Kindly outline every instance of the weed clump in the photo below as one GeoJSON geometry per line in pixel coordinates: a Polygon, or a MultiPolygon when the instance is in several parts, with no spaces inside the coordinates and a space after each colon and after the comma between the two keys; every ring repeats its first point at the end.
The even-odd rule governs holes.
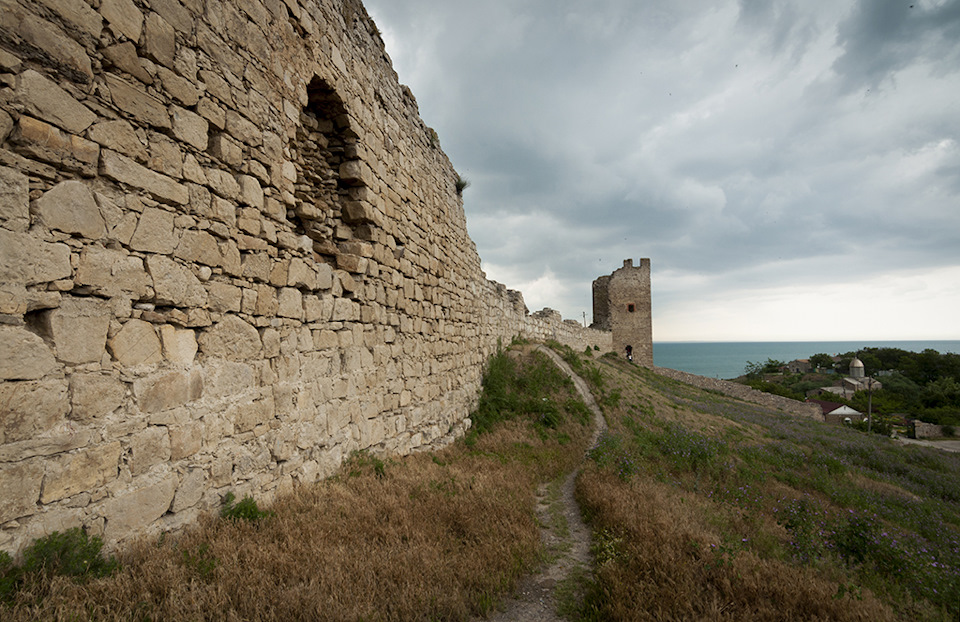
{"type": "Polygon", "coordinates": [[[119,564],[113,556],[106,558],[101,555],[103,540],[97,536],[91,537],[78,526],[62,532],[56,531],[45,537],[38,539],[24,551],[22,565],[15,565],[10,555],[4,552],[0,553],[0,600],[9,603],[15,598],[17,592],[29,585],[43,583],[42,579],[57,576],[66,576],[82,583],[88,579],[108,576],[118,569],[119,564]]]}
{"type": "Polygon", "coordinates": [[[261,510],[254,499],[250,496],[246,496],[240,501],[235,503],[236,498],[233,492],[228,492],[224,498],[222,507],[220,513],[221,517],[236,522],[240,521],[253,522],[259,522],[260,520],[274,516],[273,511],[261,510]]]}

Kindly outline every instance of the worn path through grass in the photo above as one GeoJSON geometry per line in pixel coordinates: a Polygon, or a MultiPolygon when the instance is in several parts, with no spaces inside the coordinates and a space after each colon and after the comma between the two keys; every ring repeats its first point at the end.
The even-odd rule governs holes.
{"type": "MultiPolygon", "coordinates": [[[[558,622],[563,619],[557,612],[563,598],[573,596],[567,592],[582,583],[582,578],[592,573],[591,539],[590,532],[583,520],[574,495],[576,475],[580,472],[578,468],[551,483],[539,485],[536,510],[541,530],[541,541],[546,552],[546,562],[539,572],[522,580],[515,595],[501,605],[502,611],[485,619],[497,622],[558,622]]],[[[555,351],[539,344],[535,349],[545,355],[572,380],[576,389],[592,413],[594,430],[588,446],[594,447],[607,424],[586,383],[555,351]]]]}

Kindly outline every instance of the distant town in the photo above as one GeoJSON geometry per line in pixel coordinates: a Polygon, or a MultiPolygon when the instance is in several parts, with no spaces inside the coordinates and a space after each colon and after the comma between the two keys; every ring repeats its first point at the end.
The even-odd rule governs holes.
{"type": "Polygon", "coordinates": [[[887,435],[898,433],[915,437],[953,437],[960,422],[960,355],[951,353],[942,354],[930,349],[917,353],[895,348],[865,348],[858,351],[834,355],[820,353],[787,362],[769,359],[764,362],[748,362],[741,377],[736,380],[758,390],[820,405],[826,422],[848,425],[887,435]]]}

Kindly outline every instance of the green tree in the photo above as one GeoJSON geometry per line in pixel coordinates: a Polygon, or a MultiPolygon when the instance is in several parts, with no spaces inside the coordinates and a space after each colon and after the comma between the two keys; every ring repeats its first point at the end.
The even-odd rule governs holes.
{"type": "Polygon", "coordinates": [[[943,377],[927,384],[922,391],[920,397],[921,401],[925,407],[930,408],[955,407],[960,407],[960,385],[951,377],[943,377]]]}
{"type": "Polygon", "coordinates": [[[810,357],[809,360],[812,366],[816,369],[833,369],[833,357],[825,353],[819,353],[810,357]]]}

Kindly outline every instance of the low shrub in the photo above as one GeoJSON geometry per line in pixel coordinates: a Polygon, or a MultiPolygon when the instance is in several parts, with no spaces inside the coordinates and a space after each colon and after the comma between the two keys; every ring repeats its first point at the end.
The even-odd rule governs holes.
{"type": "Polygon", "coordinates": [[[0,557],[0,599],[9,603],[18,591],[26,585],[40,583],[41,577],[65,576],[73,578],[76,582],[82,582],[90,578],[98,578],[110,575],[118,569],[119,565],[114,556],[106,558],[101,554],[103,542],[99,536],[91,537],[78,526],[62,532],[56,531],[37,540],[24,551],[22,564],[16,566],[9,554],[3,553],[0,557]]]}
{"type": "Polygon", "coordinates": [[[262,519],[274,516],[274,512],[262,510],[258,507],[257,502],[250,496],[246,496],[238,502],[234,503],[235,499],[234,493],[228,492],[224,498],[222,507],[220,513],[221,517],[234,521],[258,522],[262,519]]]}

